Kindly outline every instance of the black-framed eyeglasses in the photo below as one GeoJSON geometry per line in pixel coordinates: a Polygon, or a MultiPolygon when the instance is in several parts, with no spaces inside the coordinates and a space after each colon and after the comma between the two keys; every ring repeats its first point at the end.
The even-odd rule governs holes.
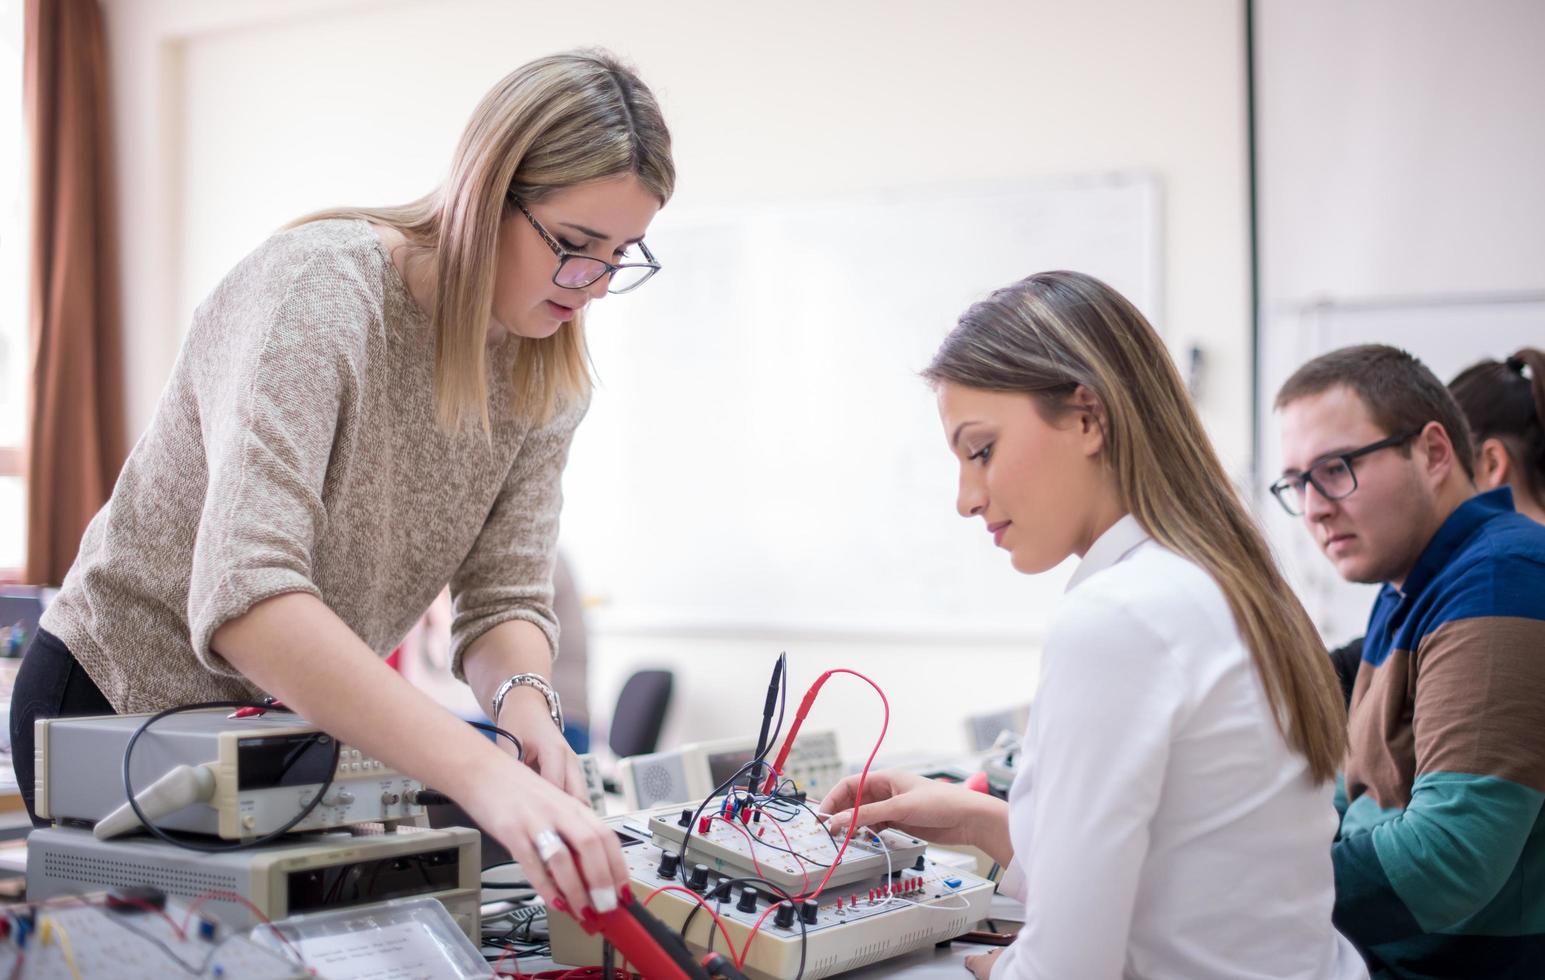
{"type": "Polygon", "coordinates": [[[1305,472],[1292,476],[1284,476],[1268,488],[1287,513],[1293,516],[1302,516],[1305,511],[1304,493],[1307,485],[1313,485],[1322,497],[1332,500],[1343,499],[1355,491],[1358,485],[1352,460],[1383,449],[1399,446],[1416,437],[1422,430],[1418,428],[1389,437],[1347,452],[1326,455],[1313,462],[1305,472]]]}
{"type": "Polygon", "coordinates": [[[641,239],[638,244],[647,262],[614,264],[598,258],[568,251],[541,224],[520,200],[512,195],[511,199],[557,257],[559,261],[552,278],[553,283],[567,289],[585,289],[609,275],[608,292],[614,294],[626,293],[637,288],[660,270],[661,266],[641,239]]]}

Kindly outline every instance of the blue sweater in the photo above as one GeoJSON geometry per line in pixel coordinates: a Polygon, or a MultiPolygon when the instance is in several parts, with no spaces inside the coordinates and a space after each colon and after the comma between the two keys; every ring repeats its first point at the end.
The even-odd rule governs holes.
{"type": "Polygon", "coordinates": [[[1337,891],[1335,923],[1366,954],[1377,977],[1545,977],[1545,639],[1545,527],[1513,512],[1511,492],[1505,488],[1475,496],[1457,509],[1432,537],[1400,590],[1386,584],[1374,605],[1352,696],[1341,830],[1333,849],[1337,891]]]}

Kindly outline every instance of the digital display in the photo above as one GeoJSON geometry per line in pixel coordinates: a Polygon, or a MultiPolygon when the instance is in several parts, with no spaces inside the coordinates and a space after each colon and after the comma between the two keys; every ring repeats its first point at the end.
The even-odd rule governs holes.
{"type": "Polygon", "coordinates": [[[319,909],[363,904],[454,889],[459,886],[458,848],[448,848],[425,853],[346,863],[329,867],[293,872],[287,875],[288,913],[292,914],[319,909]]]}
{"type": "Polygon", "coordinates": [[[755,757],[754,749],[746,749],[709,755],[707,759],[711,780],[715,787],[720,786],[755,757]]]}
{"type": "Polygon", "coordinates": [[[290,735],[245,738],[238,740],[238,790],[243,791],[276,787],[323,783],[333,771],[335,745],[332,738],[322,733],[298,733],[290,735]]]}

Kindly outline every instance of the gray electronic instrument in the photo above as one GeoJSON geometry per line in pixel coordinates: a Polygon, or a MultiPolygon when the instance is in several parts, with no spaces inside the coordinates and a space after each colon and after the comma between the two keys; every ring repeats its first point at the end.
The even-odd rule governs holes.
{"type": "MultiPolygon", "coordinates": [[[[337,768],[333,768],[334,740],[296,715],[278,712],[237,719],[224,709],[175,713],[156,722],[134,745],[131,774],[136,796],[147,815],[159,828],[217,836],[229,840],[247,839],[277,831],[315,797],[330,774],[332,782],[320,803],[293,831],[327,830],[367,822],[417,822],[426,810],[409,799],[422,785],[348,745],[338,746],[337,768]]],[[[122,778],[122,758],[128,742],[147,714],[38,719],[36,723],[36,809],[39,816],[56,821],[94,824],[103,839],[138,829],[139,821],[127,807],[122,778]]]]}
{"type": "Polygon", "coordinates": [[[400,828],[396,832],[356,833],[338,831],[298,836],[259,847],[214,853],[192,851],[149,838],[100,840],[87,830],[57,827],[35,830],[28,839],[27,894],[34,901],[119,887],[150,885],[187,902],[210,895],[204,904],[231,928],[248,928],[258,922],[253,908],[273,921],[304,912],[353,906],[406,897],[433,897],[441,902],[470,940],[479,941],[480,836],[469,828],[400,828]],[[229,900],[212,893],[231,893],[252,904],[229,900]]]}
{"type": "MultiPolygon", "coordinates": [[[[628,809],[636,809],[668,803],[703,799],[754,757],[755,739],[729,738],[719,740],[686,744],[677,749],[624,758],[618,762],[618,782],[628,809]]],[[[835,732],[830,731],[801,732],[786,761],[784,776],[791,779],[814,800],[820,800],[844,775],[835,732]]]]}
{"type": "MultiPolygon", "coordinates": [[[[785,910],[772,908],[783,901],[769,888],[727,882],[742,876],[776,884],[798,899],[815,889],[838,847],[810,811],[798,806],[773,804],[757,822],[713,817],[701,836],[696,825],[685,861],[678,856],[684,830],[680,808],[651,810],[607,819],[606,823],[621,837],[633,892],[642,899],[663,886],[692,887],[718,911],[729,940],[739,951],[760,922],[742,970],[755,980],[791,980],[801,972],[801,942],[806,943],[802,976],[814,980],[894,957],[964,934],[987,915],[994,884],[972,873],[929,860],[920,841],[898,832],[856,833],[824,892],[785,910]]],[[[553,960],[566,965],[593,965],[601,962],[600,942],[567,915],[548,912],[553,960]]],[[[677,891],[661,891],[649,901],[648,909],[669,927],[679,931],[697,902],[677,891]]],[[[684,938],[698,952],[706,950],[712,917],[699,910],[684,938]]],[[[717,813],[712,803],[704,812],[717,813]]]]}

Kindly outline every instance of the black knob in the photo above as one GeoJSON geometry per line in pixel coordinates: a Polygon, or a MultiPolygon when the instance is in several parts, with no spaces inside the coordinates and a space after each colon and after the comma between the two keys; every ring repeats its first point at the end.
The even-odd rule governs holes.
{"type": "Polygon", "coordinates": [[[925,870],[925,861],[924,856],[919,855],[916,860],[913,866],[913,869],[920,872],[925,870]]]}
{"type": "Polygon", "coordinates": [[[774,918],[775,927],[786,929],[792,927],[794,922],[795,912],[794,906],[788,902],[783,902],[778,905],[774,918]]]}
{"type": "Polygon", "coordinates": [[[678,820],[678,826],[685,828],[691,825],[692,809],[683,809],[678,820]]]}
{"type": "Polygon", "coordinates": [[[819,905],[817,901],[812,898],[801,903],[801,917],[806,924],[816,924],[819,905]]]}
{"type": "Polygon", "coordinates": [[[758,894],[755,889],[748,887],[743,889],[737,905],[737,909],[742,912],[750,913],[756,911],[758,894]]]}
{"type": "Polygon", "coordinates": [[[675,879],[679,864],[679,857],[676,853],[668,851],[662,851],[661,858],[658,867],[658,874],[664,879],[675,879]]]}
{"type": "Polygon", "coordinates": [[[731,897],[733,884],[730,879],[726,878],[719,881],[715,890],[715,897],[717,901],[723,902],[728,901],[731,897]]]}
{"type": "Polygon", "coordinates": [[[106,900],[106,907],[111,911],[130,914],[146,911],[164,911],[167,901],[167,895],[162,889],[151,886],[124,886],[109,890],[106,900]]]}
{"type": "Polygon", "coordinates": [[[707,887],[709,869],[704,864],[695,864],[692,868],[688,885],[690,889],[700,894],[704,892],[707,887]]]}

